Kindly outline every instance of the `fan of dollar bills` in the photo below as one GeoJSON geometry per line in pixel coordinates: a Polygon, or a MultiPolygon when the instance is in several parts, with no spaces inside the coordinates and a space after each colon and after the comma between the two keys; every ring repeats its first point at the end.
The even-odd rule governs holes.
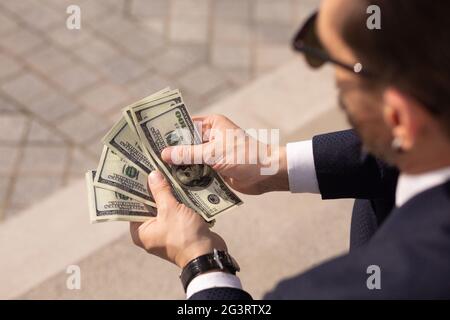
{"type": "Polygon", "coordinates": [[[144,221],[157,214],[155,202],[147,187],[147,178],[150,172],[156,169],[163,173],[172,188],[172,192],[177,199],[198,213],[208,222],[212,222],[217,216],[242,203],[235,193],[233,193],[218,174],[208,166],[201,164],[175,166],[165,163],[161,158],[161,151],[168,146],[187,144],[200,144],[202,140],[184,104],[180,91],[166,88],[125,108],[122,116],[102,140],[104,147],[97,170],[87,171],[86,176],[91,223],[120,220],[125,221],[144,221]]]}

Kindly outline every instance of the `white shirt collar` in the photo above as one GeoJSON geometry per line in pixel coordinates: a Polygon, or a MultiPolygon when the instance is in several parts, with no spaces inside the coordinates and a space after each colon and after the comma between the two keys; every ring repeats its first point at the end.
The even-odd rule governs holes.
{"type": "Polygon", "coordinates": [[[444,168],[428,172],[421,174],[412,175],[408,174],[400,174],[397,184],[396,191],[396,206],[399,207],[415,196],[424,191],[431,188],[444,183],[450,179],[450,167],[446,167],[444,168]]]}

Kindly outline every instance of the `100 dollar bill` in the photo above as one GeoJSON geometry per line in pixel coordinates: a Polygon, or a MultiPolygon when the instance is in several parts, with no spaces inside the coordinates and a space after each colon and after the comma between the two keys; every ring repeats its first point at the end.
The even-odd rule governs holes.
{"type": "Polygon", "coordinates": [[[141,146],[140,140],[134,129],[130,126],[126,120],[122,117],[113,127],[102,140],[104,144],[123,158],[126,158],[148,174],[156,168],[151,160],[151,159],[146,156],[141,146]]]}
{"type": "Polygon", "coordinates": [[[142,222],[156,216],[156,209],[128,197],[120,193],[94,186],[94,181],[96,173],[95,171],[88,171],[85,176],[88,193],[88,200],[91,223],[111,221],[131,221],[142,222]]]}
{"type": "Polygon", "coordinates": [[[166,111],[172,107],[183,102],[182,96],[180,91],[177,89],[166,92],[155,99],[146,103],[141,104],[136,106],[129,107],[128,110],[130,110],[130,114],[135,127],[144,120],[151,118],[160,114],[166,111]]]}
{"type": "Polygon", "coordinates": [[[118,192],[148,205],[155,206],[154,200],[148,190],[147,185],[148,174],[147,174],[127,159],[122,158],[113,152],[112,150],[105,146],[103,149],[100,161],[97,169],[97,173],[94,182],[95,186],[118,192]]]}
{"type": "MultiPolygon", "coordinates": [[[[161,158],[161,151],[168,146],[200,144],[202,142],[186,109],[183,103],[176,105],[167,107],[159,114],[154,114],[150,117],[145,118],[137,124],[138,133],[145,148],[163,173],[171,180],[171,184],[178,193],[182,194],[186,201],[187,205],[203,216],[206,221],[210,221],[220,214],[243,202],[229,188],[218,174],[207,165],[200,164],[176,166],[165,163],[161,158]]],[[[135,118],[139,110],[132,110],[135,118]]]]}

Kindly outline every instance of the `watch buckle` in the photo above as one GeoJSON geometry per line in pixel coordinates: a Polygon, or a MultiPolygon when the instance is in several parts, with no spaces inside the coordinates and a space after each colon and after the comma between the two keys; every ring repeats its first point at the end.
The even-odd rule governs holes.
{"type": "Polygon", "coordinates": [[[224,268],[224,267],[220,259],[218,251],[215,247],[213,253],[213,255],[214,259],[218,265],[221,270],[225,269],[224,268]]]}

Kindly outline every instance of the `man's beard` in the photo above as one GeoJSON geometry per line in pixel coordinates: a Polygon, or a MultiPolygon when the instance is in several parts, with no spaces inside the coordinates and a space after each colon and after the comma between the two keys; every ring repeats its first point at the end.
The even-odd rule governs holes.
{"type": "MultiPolygon", "coordinates": [[[[363,124],[357,121],[354,117],[348,110],[349,110],[342,99],[342,95],[339,95],[338,100],[339,106],[343,111],[346,117],[347,121],[361,139],[363,152],[372,154],[376,157],[385,161],[392,164],[393,153],[390,147],[390,141],[392,141],[392,137],[386,127],[382,130],[370,132],[362,128],[363,124]]],[[[379,126],[383,126],[382,122],[379,126]]]]}

